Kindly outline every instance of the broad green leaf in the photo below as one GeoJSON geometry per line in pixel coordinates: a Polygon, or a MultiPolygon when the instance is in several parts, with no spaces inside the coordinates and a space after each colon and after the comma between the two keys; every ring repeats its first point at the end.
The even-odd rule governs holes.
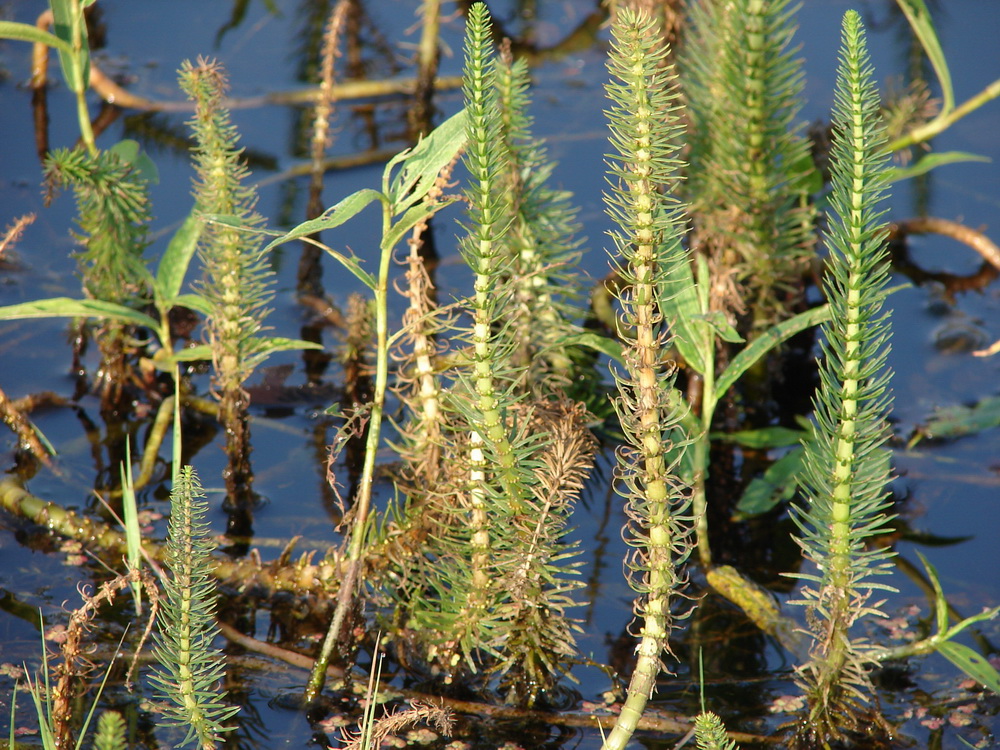
{"type": "Polygon", "coordinates": [[[565,343],[570,346],[580,346],[588,348],[605,355],[624,367],[623,347],[620,341],[589,331],[578,329],[566,336],[565,343]]]}
{"type": "Polygon", "coordinates": [[[916,177],[925,174],[938,167],[949,164],[967,162],[990,162],[990,158],[966,152],[950,151],[948,152],[934,152],[927,154],[908,167],[889,168],[886,172],[887,179],[891,182],[896,182],[916,177]]]}
{"type": "Polygon", "coordinates": [[[780,503],[791,498],[797,489],[796,478],[801,472],[804,464],[804,449],[798,446],[773,463],[763,474],[750,482],[735,509],[734,520],[741,520],[768,512],[780,503]]]}
{"type": "Polygon", "coordinates": [[[385,196],[374,190],[365,188],[348,196],[316,218],[302,223],[291,230],[272,241],[264,250],[268,251],[278,245],[292,241],[339,226],[352,218],[373,202],[379,200],[385,200],[385,196]]]}
{"type": "Polygon", "coordinates": [[[255,355],[261,355],[266,356],[278,351],[301,350],[319,350],[324,349],[322,345],[318,343],[304,340],[280,337],[269,337],[259,342],[255,347],[255,355]]]}
{"type": "Polygon", "coordinates": [[[924,0],[897,0],[898,5],[906,17],[914,33],[920,42],[935,71],[942,90],[943,104],[942,114],[949,114],[955,107],[953,87],[949,69],[933,24],[933,20],[924,0]]]}
{"type": "Polygon", "coordinates": [[[919,432],[931,438],[949,439],[977,433],[1000,425],[1000,397],[993,396],[985,398],[972,406],[955,406],[938,409],[919,432]]]}
{"type": "MultiPolygon", "coordinates": [[[[365,188],[347,197],[315,219],[304,222],[285,234],[270,242],[263,250],[267,252],[279,245],[339,226],[355,216],[374,201],[386,201],[385,196],[380,192],[365,188]]],[[[323,249],[372,290],[377,286],[375,278],[361,267],[360,260],[356,256],[343,254],[323,244],[323,249]]]]}
{"type": "Polygon", "coordinates": [[[744,339],[727,320],[725,314],[720,311],[713,311],[696,316],[707,323],[718,337],[729,343],[744,343],[744,339]]]}
{"type": "Polygon", "coordinates": [[[937,646],[937,651],[950,661],[969,677],[991,689],[995,693],[1000,694],[1000,674],[985,657],[965,645],[951,641],[947,641],[937,646]]]}
{"type": "Polygon", "coordinates": [[[765,449],[790,446],[799,444],[803,437],[808,437],[809,433],[799,430],[778,426],[773,426],[764,428],[724,433],[712,433],[711,438],[733,443],[752,449],[765,449]]]}
{"type": "Polygon", "coordinates": [[[122,161],[131,166],[137,175],[148,184],[159,184],[159,174],[156,165],[148,155],[142,151],[139,143],[132,139],[123,139],[111,147],[108,151],[117,154],[122,161]]]}
{"type": "Polygon", "coordinates": [[[18,22],[6,21],[0,21],[0,38],[43,44],[56,49],[62,54],[72,54],[72,49],[65,41],[50,33],[42,30],[33,25],[18,22]]]}
{"type": "Polygon", "coordinates": [[[164,306],[174,305],[203,230],[204,224],[192,210],[170,241],[158,265],[155,280],[155,293],[158,301],[164,306]]]}
{"type": "Polygon", "coordinates": [[[201,313],[208,317],[212,312],[212,307],[210,302],[203,297],[195,294],[183,294],[175,296],[171,302],[171,306],[183,306],[201,313]]]}
{"type": "Polygon", "coordinates": [[[661,311],[670,326],[673,337],[672,342],[688,365],[698,373],[704,375],[708,368],[714,366],[714,358],[710,349],[715,345],[712,327],[702,314],[706,311],[702,306],[690,265],[685,259],[671,265],[660,284],[660,303],[661,311]]]}
{"type": "Polygon", "coordinates": [[[73,0],[49,0],[53,15],[53,30],[56,36],[66,43],[66,49],[58,48],[62,72],[70,89],[75,93],[83,93],[89,85],[89,68],[90,60],[86,24],[82,16],[82,8],[75,8],[73,0]],[[79,34],[80,49],[76,51],[74,41],[74,33],[79,34]]]}
{"type": "Polygon", "coordinates": [[[389,196],[395,214],[397,215],[424,198],[436,181],[440,171],[451,162],[465,146],[466,114],[464,109],[442,123],[411,149],[398,155],[388,163],[385,169],[385,176],[390,185],[389,196]],[[400,172],[390,179],[391,170],[401,162],[400,172]]]}
{"type": "Polygon", "coordinates": [[[211,361],[213,356],[211,347],[207,344],[200,344],[192,347],[186,347],[177,351],[166,359],[173,360],[167,363],[171,368],[175,362],[206,361],[211,361]]]}
{"type": "Polygon", "coordinates": [[[830,312],[829,305],[825,304],[799,314],[775,325],[763,332],[736,355],[716,382],[716,396],[719,401],[731,386],[765,354],[777,346],[803,330],[820,324],[829,319],[830,312]]]}
{"type": "Polygon", "coordinates": [[[59,317],[78,318],[83,317],[110,320],[142,326],[156,330],[160,327],[157,321],[145,314],[119,304],[97,300],[82,300],[62,297],[38,300],[4,307],[0,307],[0,320],[11,320],[35,318],[50,318],[59,317]]]}

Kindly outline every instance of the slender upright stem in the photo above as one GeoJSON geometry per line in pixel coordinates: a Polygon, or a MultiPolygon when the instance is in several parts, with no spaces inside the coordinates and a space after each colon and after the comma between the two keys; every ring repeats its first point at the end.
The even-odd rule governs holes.
{"type": "MultiPolygon", "coordinates": [[[[374,482],[375,464],[380,439],[388,377],[388,281],[393,248],[382,245],[379,270],[374,292],[376,316],[376,375],[370,411],[370,416],[362,475],[354,505],[354,518],[348,550],[348,571],[342,583],[333,617],[308,683],[305,694],[306,704],[315,701],[323,687],[330,658],[337,644],[341,629],[352,604],[360,568],[374,482]]],[[[393,205],[383,202],[383,238],[388,236],[392,225],[393,205]]],[[[388,195],[388,184],[383,188],[388,195]]]]}

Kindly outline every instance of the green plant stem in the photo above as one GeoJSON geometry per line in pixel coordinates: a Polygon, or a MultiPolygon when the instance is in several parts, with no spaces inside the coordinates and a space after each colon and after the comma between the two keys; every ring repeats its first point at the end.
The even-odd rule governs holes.
{"type": "Polygon", "coordinates": [[[886,147],[887,152],[895,152],[927,141],[946,130],[958,121],[993,99],[1000,97],[1000,79],[996,79],[980,92],[952,110],[944,112],[929,122],[916,128],[891,142],[886,147]]]}
{"type": "Polygon", "coordinates": [[[77,112],[82,141],[90,154],[96,156],[98,151],[94,134],[90,118],[89,109],[86,100],[86,87],[81,91],[76,92],[77,112]]]}
{"type": "Polygon", "coordinates": [[[68,7],[71,37],[70,44],[72,48],[71,61],[71,71],[67,71],[70,87],[75,95],[78,120],[83,143],[90,154],[95,157],[98,153],[86,99],[89,81],[85,79],[85,71],[89,66],[89,51],[83,47],[86,36],[86,22],[80,0],[70,0],[68,7]]]}
{"type": "MultiPolygon", "coordinates": [[[[699,561],[705,571],[712,568],[712,559],[707,512],[706,480],[709,469],[710,434],[718,397],[715,386],[715,343],[713,335],[705,350],[709,357],[709,361],[702,375],[702,394],[700,420],[700,434],[694,438],[694,472],[692,492],[692,502],[695,536],[699,561]]],[[[706,331],[712,330],[706,327],[706,331]]]]}
{"type": "Polygon", "coordinates": [[[673,395],[672,365],[665,357],[667,339],[660,303],[660,287],[675,264],[688,262],[680,244],[679,206],[669,191],[676,179],[678,128],[672,66],[663,66],[663,53],[654,47],[653,23],[646,16],[622,9],[613,28],[613,42],[608,65],[612,78],[606,89],[612,104],[608,114],[613,155],[608,162],[612,188],[604,197],[608,212],[618,226],[611,234],[617,250],[613,257],[625,285],[619,294],[622,309],[619,326],[625,345],[625,374],[614,373],[619,395],[615,403],[628,444],[618,451],[618,470],[630,523],[627,536],[637,552],[630,562],[633,587],[639,595],[636,611],[643,621],[637,660],[621,712],[604,743],[605,750],[622,750],[628,743],[653,692],[671,627],[670,600],[679,587],[677,568],[690,550],[679,516],[685,504],[676,487],[667,458],[680,411],[673,395]]]}
{"type": "MultiPolygon", "coordinates": [[[[331,655],[338,642],[340,632],[352,603],[363,553],[374,480],[376,458],[381,436],[381,429],[388,378],[389,343],[388,338],[388,287],[393,247],[386,247],[383,241],[378,276],[374,291],[376,318],[376,375],[372,400],[362,475],[354,505],[354,516],[347,556],[347,574],[342,583],[333,617],[305,691],[306,704],[314,702],[323,688],[331,655]]],[[[392,226],[393,206],[387,201],[382,203],[383,217],[382,237],[388,237],[392,226]]],[[[383,192],[390,194],[389,175],[387,171],[383,183],[383,192]]]]}

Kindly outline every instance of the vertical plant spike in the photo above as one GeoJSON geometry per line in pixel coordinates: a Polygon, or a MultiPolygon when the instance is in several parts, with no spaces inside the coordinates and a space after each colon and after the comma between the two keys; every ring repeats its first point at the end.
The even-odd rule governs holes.
{"type": "Polygon", "coordinates": [[[712,712],[703,711],[695,718],[695,737],[698,750],[738,750],[736,743],[728,738],[724,724],[719,716],[712,712]]]}
{"type": "Polygon", "coordinates": [[[204,518],[207,508],[202,489],[193,467],[183,466],[171,494],[171,513],[164,561],[170,573],[164,580],[165,595],[155,638],[154,654],[161,667],[153,671],[152,681],[169,705],[165,711],[166,725],[186,728],[186,735],[180,744],[185,745],[194,740],[204,750],[214,749],[220,734],[232,729],[224,724],[239,711],[239,706],[227,706],[219,686],[225,667],[225,656],[212,645],[218,631],[215,621],[216,594],[211,555],[213,547],[204,518]]]}
{"type": "MultiPolygon", "coordinates": [[[[501,450],[506,449],[510,460],[509,444],[498,397],[498,388],[502,388],[495,369],[497,340],[492,328],[495,299],[503,258],[499,241],[504,228],[498,226],[501,211],[495,188],[502,164],[493,76],[491,25],[485,4],[477,3],[470,8],[466,29],[463,91],[467,114],[467,147],[464,162],[470,174],[470,185],[466,192],[470,228],[461,249],[474,275],[474,293],[471,301],[473,361],[469,423],[468,446],[468,504],[470,533],[470,579],[468,589],[458,595],[468,600],[468,610],[459,618],[483,619],[491,596],[489,496],[492,490],[489,482],[486,439],[496,440],[501,450]]],[[[475,641],[466,637],[462,648],[468,653],[475,641]]],[[[509,485],[512,466],[505,467],[509,485]]]]}
{"type": "Polygon", "coordinates": [[[532,119],[528,112],[530,102],[528,69],[524,59],[512,60],[510,49],[505,46],[495,68],[500,112],[500,133],[509,157],[506,173],[501,175],[500,192],[509,227],[504,239],[509,248],[513,289],[513,338],[516,343],[514,359],[517,366],[524,369],[524,381],[534,390],[553,377],[564,379],[572,377],[573,365],[563,341],[568,329],[568,320],[576,313],[569,301],[581,296],[578,276],[570,272],[577,259],[579,226],[569,192],[551,188],[548,184],[555,166],[549,159],[543,144],[531,135],[532,119]]]}
{"type": "MultiPolygon", "coordinates": [[[[458,331],[471,345],[471,354],[461,359],[449,389],[435,395],[442,384],[428,366],[434,343],[423,339],[433,326],[455,329],[454,322],[434,314],[420,301],[413,317],[415,355],[413,389],[404,397],[414,414],[413,427],[425,426],[437,445],[427,451],[439,456],[437,467],[410,462],[416,478],[425,481],[409,492],[404,527],[410,540],[427,539],[412,562],[401,562],[398,601],[412,628],[428,646],[427,657],[445,671],[465,667],[495,673],[508,702],[531,706],[568,668],[575,655],[575,623],[567,615],[574,603],[576,546],[565,540],[569,516],[592,462],[594,447],[583,409],[552,397],[535,400],[513,358],[515,318],[525,312],[516,305],[514,292],[521,274],[510,243],[510,228],[521,219],[517,209],[525,195],[511,160],[510,134],[517,130],[517,147],[530,136],[516,127],[501,127],[500,120],[512,111],[497,100],[518,88],[511,80],[495,82],[509,71],[493,59],[489,19],[484,5],[476,4],[469,13],[466,40],[465,86],[468,142],[465,158],[470,175],[468,227],[461,251],[474,276],[474,294],[466,305],[472,325],[458,331]]],[[[421,435],[405,436],[409,449],[421,435]]],[[[536,191],[532,199],[541,204],[544,191],[536,191]]],[[[414,293],[424,283],[418,273],[414,293]]]]}
{"type": "Polygon", "coordinates": [[[493,586],[490,564],[492,551],[490,511],[496,507],[493,501],[502,496],[510,506],[517,506],[527,495],[523,465],[518,460],[511,438],[509,417],[506,413],[514,378],[510,371],[511,333],[500,317],[510,300],[510,292],[504,282],[511,265],[502,240],[507,227],[498,191],[500,175],[507,169],[507,155],[500,138],[492,45],[491,24],[485,4],[477,3],[470,8],[467,26],[465,53],[464,96],[466,106],[468,143],[464,162],[470,174],[468,222],[468,233],[461,245],[462,256],[474,274],[474,291],[469,303],[473,326],[468,336],[472,347],[471,368],[458,392],[469,390],[469,401],[457,393],[454,405],[468,424],[469,478],[468,500],[471,531],[471,599],[473,610],[483,611],[493,586]]]}
{"type": "MultiPolygon", "coordinates": [[[[259,246],[248,245],[253,235],[230,226],[209,223],[202,234],[198,250],[205,271],[200,291],[213,307],[205,326],[212,349],[216,388],[220,394],[220,421],[225,428],[229,463],[226,475],[227,499],[236,513],[231,519],[231,531],[242,537],[250,534],[249,508],[252,500],[252,475],[249,463],[250,433],[247,415],[248,399],[242,385],[266,354],[262,349],[261,323],[273,294],[270,287],[273,275],[259,246]]],[[[219,63],[200,60],[196,67],[185,61],[180,74],[181,88],[196,102],[196,112],[191,124],[197,144],[193,154],[198,177],[194,190],[197,209],[201,214],[236,216],[247,226],[256,227],[263,221],[254,210],[256,199],[254,188],[243,185],[248,173],[237,144],[238,136],[222,103],[227,83],[219,63]]]]}
{"type": "MultiPolygon", "coordinates": [[[[142,257],[146,247],[150,212],[147,184],[138,171],[114,151],[96,152],[60,149],[51,153],[46,162],[45,175],[49,184],[58,187],[71,186],[76,198],[80,241],[84,247],[76,256],[86,295],[91,299],[137,307],[148,294],[146,283],[147,272],[142,257]]],[[[105,334],[97,337],[103,360],[99,375],[106,406],[117,403],[124,384],[130,381],[131,372],[125,357],[125,327],[119,323],[107,322],[105,334]]]]}
{"type": "Polygon", "coordinates": [[[789,304],[778,296],[794,289],[812,245],[813,212],[808,203],[807,177],[811,167],[807,141],[800,135],[801,124],[796,122],[801,106],[803,83],[802,65],[791,46],[794,30],[792,0],[700,0],[692,9],[693,31],[684,58],[685,88],[692,125],[690,183],[688,188],[698,241],[713,259],[716,293],[727,314],[740,313],[745,306],[752,310],[754,327],[759,329],[787,315],[789,304]],[[746,288],[741,292],[729,278],[729,270],[736,270],[736,280],[746,288]]]}
{"type": "Polygon", "coordinates": [[[888,270],[884,213],[879,207],[885,191],[885,135],[860,15],[851,10],[844,15],[833,124],[831,207],[826,241],[830,256],[825,288],[833,311],[829,322],[824,324],[819,389],[815,399],[816,430],[814,439],[805,443],[805,469],[801,481],[806,502],[794,508],[793,517],[802,534],[799,541],[805,556],[820,570],[816,575],[798,574],[810,584],[803,591],[814,638],[810,661],[798,671],[808,699],[809,716],[802,729],[806,741],[825,743],[859,727],[857,711],[872,690],[864,668],[865,651],[849,635],[851,626],[864,616],[879,614],[877,604],[869,604],[873,589],[889,589],[870,578],[888,572],[891,551],[883,548],[866,549],[866,541],[887,531],[889,460],[883,446],[890,434],[886,416],[891,403],[886,362],[890,332],[888,314],[881,311],[888,270]]]}
{"type": "MultiPolygon", "coordinates": [[[[474,293],[471,300],[473,364],[470,381],[476,402],[469,413],[473,420],[472,454],[488,451],[500,485],[513,503],[526,495],[500,400],[512,384],[509,360],[512,347],[511,337],[502,318],[511,293],[503,283],[512,266],[503,241],[509,222],[498,195],[500,175],[507,169],[508,155],[501,141],[492,49],[491,25],[486,6],[477,2],[470,10],[466,43],[464,94],[468,119],[465,164],[470,174],[470,186],[466,192],[469,208],[469,233],[462,242],[462,255],[474,274],[474,293]]],[[[474,457],[473,464],[485,468],[487,455],[483,452],[482,459],[474,457]]],[[[473,468],[474,474],[486,473],[473,468]]]]}
{"type": "Polygon", "coordinates": [[[628,443],[618,450],[617,486],[625,498],[630,521],[626,537],[634,549],[629,564],[632,572],[630,583],[637,592],[636,613],[643,621],[637,661],[622,710],[604,745],[607,750],[619,750],[627,744],[654,689],[671,628],[671,601],[681,583],[678,567],[691,551],[683,516],[689,503],[671,472],[667,454],[679,429],[680,405],[670,397],[675,365],[667,358],[667,334],[659,309],[659,287],[672,264],[687,262],[681,243],[683,207],[673,196],[680,164],[677,158],[680,130],[677,95],[672,66],[662,64],[664,51],[657,48],[651,20],[624,8],[614,25],[608,67],[612,77],[606,88],[611,104],[608,115],[613,153],[607,164],[611,189],[605,196],[607,211],[617,226],[610,234],[616,248],[612,260],[623,283],[619,296],[622,309],[619,325],[625,344],[625,373],[613,372],[619,393],[615,405],[628,443]]]}
{"type": "Polygon", "coordinates": [[[98,721],[97,728],[93,742],[93,750],[126,750],[127,746],[126,733],[126,723],[120,712],[108,710],[102,713],[98,721]]]}

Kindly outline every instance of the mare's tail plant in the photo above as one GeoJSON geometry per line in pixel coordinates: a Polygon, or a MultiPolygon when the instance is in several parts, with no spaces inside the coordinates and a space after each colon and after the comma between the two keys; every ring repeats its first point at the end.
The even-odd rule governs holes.
{"type": "Polygon", "coordinates": [[[193,467],[184,466],[177,475],[171,495],[171,511],[165,560],[169,573],[164,579],[165,594],[155,639],[154,654],[160,666],[154,672],[152,680],[167,703],[165,725],[186,728],[183,745],[194,740],[202,750],[213,750],[222,734],[232,728],[226,724],[239,710],[239,706],[226,706],[219,684],[225,665],[224,655],[212,646],[218,631],[214,618],[216,605],[215,584],[212,569],[212,545],[204,518],[208,505],[193,467]]]}
{"type": "Polygon", "coordinates": [[[808,176],[812,171],[807,142],[797,121],[802,99],[803,77],[801,61],[795,58],[791,0],[699,0],[692,9],[693,28],[684,56],[685,90],[692,126],[689,191],[698,244],[712,259],[714,295],[721,309],[731,316],[750,308],[753,318],[747,332],[756,333],[789,314],[788,294],[794,292],[812,244],[813,213],[808,202],[808,176]]]}
{"type": "MultiPolygon", "coordinates": [[[[413,465],[414,473],[433,471],[434,486],[419,488],[408,497],[408,519],[416,512],[432,523],[424,552],[408,565],[402,599],[414,630],[422,634],[431,660],[448,671],[461,667],[496,672],[508,701],[531,705],[566,670],[575,650],[572,621],[565,615],[572,602],[575,549],[563,539],[569,514],[593,455],[583,410],[525,383],[528,361],[519,361],[518,354],[544,357],[555,350],[538,335],[518,341],[522,328],[558,325],[559,312],[551,307],[558,285],[553,265],[567,263],[568,243],[561,224],[547,214],[565,206],[564,195],[547,189],[528,166],[545,170],[528,132],[522,65],[496,60],[491,48],[490,22],[484,5],[476,3],[470,11],[466,44],[465,89],[468,145],[464,162],[470,175],[468,232],[461,251],[474,275],[474,293],[467,302],[469,325],[456,335],[470,344],[454,372],[452,387],[430,401],[410,399],[415,415],[414,427],[427,421],[426,405],[444,409],[440,426],[440,467],[413,465]],[[547,296],[544,315],[535,303],[547,296]]],[[[438,387],[428,378],[429,394],[438,387]]]]}
{"type": "MultiPolygon", "coordinates": [[[[78,149],[60,149],[51,153],[46,162],[46,180],[53,187],[72,187],[77,201],[79,232],[77,238],[83,247],[76,255],[86,297],[91,300],[137,308],[141,300],[148,296],[143,252],[148,243],[147,234],[150,213],[147,178],[137,165],[126,158],[132,144],[124,142],[109,150],[94,152],[78,149]]],[[[97,375],[104,407],[116,407],[120,403],[124,387],[132,378],[131,368],[126,360],[128,325],[109,319],[105,322],[106,332],[96,337],[103,358],[97,375]]]]}
{"type": "Polygon", "coordinates": [[[572,378],[574,367],[566,345],[567,323],[574,314],[573,300],[581,296],[578,277],[571,272],[577,258],[579,226],[569,192],[552,188],[548,183],[556,165],[548,157],[542,142],[531,135],[532,119],[528,112],[530,100],[527,64],[524,60],[513,60],[509,48],[505,46],[495,64],[501,136],[508,155],[506,169],[498,181],[507,228],[504,238],[510,256],[513,300],[510,309],[513,314],[514,363],[524,371],[523,378],[529,388],[536,389],[554,378],[563,385],[572,378]]]}
{"type": "Polygon", "coordinates": [[[617,226],[610,234],[615,247],[611,258],[623,283],[619,293],[621,308],[619,327],[625,346],[625,371],[613,373],[619,392],[615,405],[628,443],[618,450],[617,484],[626,501],[630,524],[626,535],[634,550],[630,562],[631,584],[638,594],[636,612],[642,623],[638,657],[622,710],[604,745],[608,750],[624,749],[654,689],[672,625],[671,606],[681,584],[679,568],[690,551],[685,515],[689,502],[674,476],[667,455],[680,436],[678,422],[683,408],[674,395],[674,363],[668,359],[668,336],[659,306],[660,286],[674,264],[689,262],[682,247],[683,207],[673,196],[679,177],[679,107],[672,66],[662,66],[663,51],[656,47],[652,23],[645,17],[623,9],[615,23],[608,67],[613,80],[606,86],[611,105],[608,115],[613,153],[608,162],[611,190],[605,197],[608,212],[617,226]]]}
{"type": "Polygon", "coordinates": [[[809,583],[803,590],[813,641],[810,660],[799,669],[799,679],[808,700],[808,717],[801,726],[800,737],[806,744],[823,743],[860,728],[859,711],[872,689],[865,670],[866,650],[850,635],[851,626],[863,617],[880,614],[877,604],[870,601],[874,589],[888,589],[872,577],[889,572],[890,549],[865,547],[869,539],[887,530],[889,456],[883,447],[890,434],[886,417],[891,401],[886,363],[889,334],[888,314],[881,311],[887,277],[887,229],[879,205],[885,190],[886,142],[860,15],[850,10],[844,15],[833,124],[831,207],[826,242],[830,254],[825,287],[833,312],[822,328],[821,384],[815,399],[816,427],[814,437],[805,443],[805,469],[801,481],[806,502],[794,508],[793,516],[802,534],[799,542],[806,558],[816,566],[818,573],[798,575],[809,583]]]}
{"type": "MultiPolygon", "coordinates": [[[[261,333],[266,307],[272,297],[271,284],[273,274],[259,245],[255,245],[253,236],[225,223],[206,224],[197,248],[205,271],[200,292],[209,307],[206,329],[213,356],[215,386],[220,398],[219,420],[225,430],[228,461],[226,484],[231,533],[245,537],[251,535],[252,474],[249,462],[250,434],[247,411],[249,399],[242,385],[267,353],[261,333]]],[[[237,146],[238,135],[222,102],[227,85],[220,65],[202,60],[195,66],[186,61],[180,75],[181,87],[197,104],[191,124],[197,144],[193,152],[197,176],[195,187],[196,210],[203,215],[223,215],[237,218],[245,227],[259,227],[263,220],[254,210],[256,190],[243,184],[248,172],[237,146]]]]}

